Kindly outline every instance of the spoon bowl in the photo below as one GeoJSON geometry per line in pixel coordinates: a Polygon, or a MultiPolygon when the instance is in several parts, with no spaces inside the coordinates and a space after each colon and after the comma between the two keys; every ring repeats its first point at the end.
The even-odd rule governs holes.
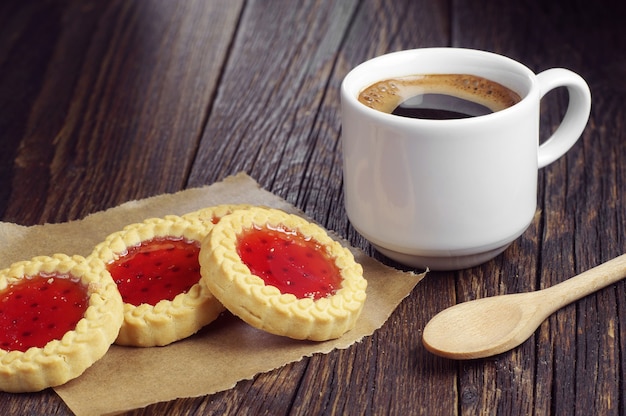
{"type": "Polygon", "coordinates": [[[490,297],[462,303],[444,310],[431,319],[424,329],[422,340],[425,348],[434,354],[453,359],[471,359],[488,357],[507,351],[519,345],[529,338],[547,317],[564,306],[626,277],[626,253],[616,258],[556,285],[539,291],[490,297]]]}

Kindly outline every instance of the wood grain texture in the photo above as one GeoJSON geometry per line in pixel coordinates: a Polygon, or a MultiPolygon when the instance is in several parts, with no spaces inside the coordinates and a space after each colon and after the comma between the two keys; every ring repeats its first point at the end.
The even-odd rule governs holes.
{"type": "MultiPolygon", "coordinates": [[[[463,300],[548,287],[626,251],[625,161],[626,37],[619,1],[484,1],[368,0],[238,1],[6,0],[0,3],[0,219],[27,225],[72,220],[132,199],[208,184],[242,170],[360,248],[391,265],[350,227],[343,207],[339,86],[345,74],[358,63],[387,51],[432,46],[458,46],[490,50],[520,60],[537,72],[557,65],[577,71],[590,83],[593,99],[592,117],[581,139],[567,155],[539,172],[538,211],[529,229],[505,253],[487,264],[464,271],[430,274],[398,308],[379,332],[348,349],[318,355],[242,382],[233,389],[205,397],[175,400],[132,411],[132,415],[163,414],[407,414],[443,415],[506,414],[517,415],[624,414],[626,362],[620,352],[626,347],[626,286],[618,283],[563,309],[545,321],[531,339],[512,351],[487,359],[457,362],[434,357],[421,346],[421,331],[429,319],[444,308],[463,300]]],[[[40,393],[17,395],[0,393],[0,414],[72,414],[51,389],[40,393]]],[[[544,139],[559,124],[568,100],[561,90],[545,97],[540,132],[544,139]]]]}
{"type": "MultiPolygon", "coordinates": [[[[5,136],[10,142],[12,157],[2,165],[14,167],[3,176],[5,199],[4,216],[6,220],[27,224],[48,221],[64,221],[129,200],[180,189],[184,184],[193,159],[216,86],[240,12],[241,3],[227,1],[206,3],[201,1],[178,3],[165,1],[131,2],[119,1],[93,2],[32,2],[32,7],[16,8],[17,20],[23,24],[15,29],[19,35],[7,40],[2,91],[7,110],[2,115],[5,136]],[[19,109],[12,104],[13,99],[19,101],[19,109]]],[[[2,14],[15,26],[10,15],[2,14]]]]}

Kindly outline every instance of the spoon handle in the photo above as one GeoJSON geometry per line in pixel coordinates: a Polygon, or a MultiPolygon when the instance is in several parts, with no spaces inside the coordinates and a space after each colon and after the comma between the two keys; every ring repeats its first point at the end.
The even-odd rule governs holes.
{"type": "Polygon", "coordinates": [[[558,309],[626,277],[626,253],[586,271],[565,281],[541,291],[553,301],[554,310],[558,309]]]}

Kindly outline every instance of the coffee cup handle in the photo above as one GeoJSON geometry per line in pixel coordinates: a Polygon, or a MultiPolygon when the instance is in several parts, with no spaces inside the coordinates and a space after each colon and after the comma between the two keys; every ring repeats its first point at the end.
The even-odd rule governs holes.
{"type": "Polygon", "coordinates": [[[542,168],[555,161],[568,151],[580,137],[588,121],[591,107],[591,95],[589,87],[582,77],[572,71],[561,68],[552,68],[537,74],[537,79],[540,90],[540,97],[558,87],[566,87],[569,95],[569,104],[562,122],[549,138],[538,147],[538,167],[542,168]]]}

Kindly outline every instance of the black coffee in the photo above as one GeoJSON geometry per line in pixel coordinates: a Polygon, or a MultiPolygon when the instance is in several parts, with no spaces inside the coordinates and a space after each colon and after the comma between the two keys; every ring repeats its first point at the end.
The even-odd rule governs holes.
{"type": "Polygon", "coordinates": [[[509,107],[520,101],[519,95],[501,84],[477,76],[462,74],[430,74],[390,79],[378,82],[368,87],[359,94],[359,102],[377,110],[405,117],[442,120],[474,117],[489,114],[509,107]]]}

